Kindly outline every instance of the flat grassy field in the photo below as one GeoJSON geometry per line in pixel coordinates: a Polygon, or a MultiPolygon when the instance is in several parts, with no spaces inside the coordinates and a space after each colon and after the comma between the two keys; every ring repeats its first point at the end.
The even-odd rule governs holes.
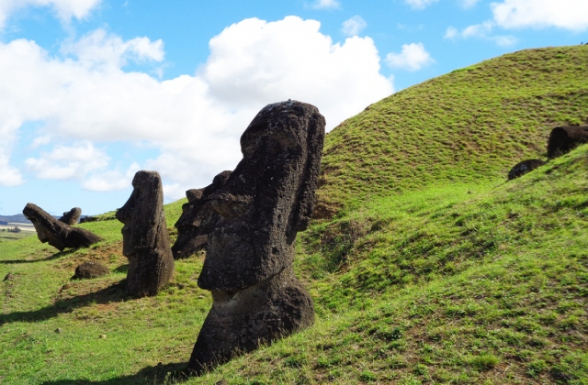
{"type": "MultiPolygon", "coordinates": [[[[544,156],[549,125],[588,118],[588,84],[577,68],[588,63],[588,47],[566,47],[523,52],[494,59],[405,90],[380,102],[327,135],[320,202],[338,209],[333,218],[313,221],[308,230],[298,235],[295,271],[315,300],[316,324],[312,328],[238,358],[199,378],[186,378],[182,373],[211,304],[210,293],[198,288],[196,282],[205,256],[201,254],[177,262],[174,280],[158,295],[152,298],[130,299],[122,294],[128,261],[122,256],[121,223],[113,219],[81,225],[106,239],[88,249],[58,251],[32,237],[0,244],[0,384],[214,384],[222,380],[229,384],[588,384],[588,144],[516,180],[505,182],[509,166],[528,157],[544,156]],[[465,119],[470,112],[434,114],[455,99],[445,100],[441,94],[463,92],[460,105],[484,111],[468,127],[479,134],[464,135],[456,121],[465,119]],[[110,275],[92,280],[71,280],[76,266],[86,260],[100,261],[111,269],[110,275]],[[499,108],[516,106],[521,115],[530,99],[539,103],[547,97],[546,110],[530,108],[522,125],[507,121],[518,118],[513,109],[506,115],[499,108]],[[436,139],[427,139],[427,124],[405,126],[406,114],[414,122],[437,118],[436,139]],[[508,89],[513,81],[521,87],[528,77],[527,91],[508,89]],[[557,54],[573,65],[558,63],[557,54]],[[383,136],[377,140],[370,139],[379,130],[383,136]]],[[[167,222],[170,230],[180,214],[183,200],[165,206],[167,222]]],[[[113,212],[104,214],[103,219],[113,218],[113,212]]]]}

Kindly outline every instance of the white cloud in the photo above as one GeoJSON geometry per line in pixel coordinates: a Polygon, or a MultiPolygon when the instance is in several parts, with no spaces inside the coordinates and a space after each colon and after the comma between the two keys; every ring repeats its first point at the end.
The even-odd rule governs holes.
{"type": "Polygon", "coordinates": [[[132,60],[137,62],[148,61],[155,61],[160,62],[164,59],[163,41],[159,40],[152,42],[146,37],[135,38],[128,41],[124,41],[119,37],[115,35],[110,35],[103,29],[99,29],[83,37],[78,42],[68,42],[61,47],[61,53],[67,56],[74,56],[79,63],[87,67],[109,67],[116,70],[126,65],[128,60],[132,60]]]}
{"type": "Polygon", "coordinates": [[[357,36],[361,31],[367,27],[366,21],[362,18],[360,16],[356,15],[347,20],[343,22],[341,30],[344,35],[349,36],[357,36]]]}
{"type": "Polygon", "coordinates": [[[422,43],[403,44],[401,53],[389,53],[386,57],[385,62],[392,68],[397,68],[415,71],[420,69],[425,66],[434,62],[429,53],[425,49],[422,43]]]}
{"type": "MultiPolygon", "coordinates": [[[[143,38],[125,41],[99,30],[63,46],[62,57],[51,56],[32,41],[22,39],[0,44],[0,73],[12,74],[0,78],[0,130],[14,137],[22,124],[27,121],[43,122],[40,136],[48,135],[54,141],[66,144],[27,162],[28,168],[42,178],[79,178],[84,188],[103,191],[118,188],[129,179],[126,173],[107,169],[108,155],[95,148],[94,142],[117,142],[140,143],[160,151],[158,158],[143,162],[147,168],[159,170],[168,186],[168,192],[206,186],[219,171],[233,168],[240,159],[239,137],[258,111],[266,104],[287,99],[299,100],[316,105],[326,118],[329,129],[393,92],[391,82],[380,74],[380,59],[374,43],[370,38],[353,37],[335,45],[330,37],[319,32],[320,22],[293,17],[274,22],[249,18],[228,27],[210,41],[210,56],[194,76],[183,75],[163,82],[142,72],[123,72],[122,67],[129,60],[148,60],[160,63],[163,59],[162,43],[143,38]],[[95,159],[84,158],[78,153],[73,159],[71,150],[79,147],[94,155],[95,159]]],[[[0,171],[10,166],[8,161],[13,145],[2,141],[0,145],[0,171]]],[[[13,184],[18,180],[0,176],[0,184],[13,184]]],[[[40,138],[37,145],[46,144],[40,138]]]]}
{"type": "Polygon", "coordinates": [[[49,153],[43,153],[41,158],[28,158],[25,162],[28,169],[34,173],[41,179],[55,179],[60,180],[77,179],[81,179],[91,172],[96,170],[103,169],[108,166],[110,159],[104,152],[96,148],[88,141],[75,143],[71,146],[58,145],[49,153]]]}
{"type": "Polygon", "coordinates": [[[47,6],[51,7],[62,22],[68,22],[73,18],[82,19],[86,17],[90,12],[94,8],[101,3],[102,0],[0,0],[0,28],[4,27],[6,21],[10,16],[10,14],[20,8],[31,6],[47,6]]]}
{"type": "Polygon", "coordinates": [[[445,39],[452,39],[458,36],[459,32],[455,27],[449,26],[451,27],[448,27],[444,36],[445,39]]]}
{"type": "Polygon", "coordinates": [[[492,33],[496,26],[494,22],[490,21],[485,21],[484,23],[469,26],[460,32],[452,26],[448,27],[444,36],[445,39],[450,39],[463,38],[461,39],[476,38],[491,41],[500,46],[511,46],[516,44],[517,40],[514,36],[508,35],[493,35],[492,33]]]}
{"type": "MultiPolygon", "coordinates": [[[[5,186],[10,187],[19,185],[25,183],[19,170],[9,164],[10,159],[13,147],[16,141],[16,132],[23,122],[18,116],[6,106],[0,105],[0,116],[3,116],[0,120],[0,186],[5,186]]],[[[0,92],[2,90],[0,86],[0,92]]]]}
{"type": "Polygon", "coordinates": [[[576,31],[583,31],[588,29],[588,1],[584,0],[503,0],[503,2],[491,4],[495,22],[500,26],[507,29],[514,28],[535,27],[533,28],[554,27],[576,31]]]}
{"type": "Polygon", "coordinates": [[[134,161],[124,174],[118,170],[108,171],[103,173],[92,175],[82,182],[82,188],[92,191],[111,191],[129,188],[132,184],[132,180],[136,172],[142,168],[134,161]]]}
{"type": "Polygon", "coordinates": [[[439,0],[406,0],[404,1],[414,9],[423,9],[425,8],[433,3],[437,2],[439,0]]]}
{"type": "Polygon", "coordinates": [[[317,0],[309,6],[312,8],[315,9],[335,9],[340,8],[340,2],[337,0],[317,0]]]}
{"type": "Polygon", "coordinates": [[[470,8],[474,7],[480,0],[462,0],[462,6],[467,9],[470,8]]]}

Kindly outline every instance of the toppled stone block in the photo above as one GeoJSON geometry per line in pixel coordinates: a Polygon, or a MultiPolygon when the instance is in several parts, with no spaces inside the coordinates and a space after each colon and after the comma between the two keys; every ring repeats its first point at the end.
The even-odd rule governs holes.
{"type": "Polygon", "coordinates": [[[126,284],[126,290],[127,294],[138,297],[156,295],[162,287],[170,281],[174,270],[174,262],[169,243],[169,239],[163,207],[163,191],[159,173],[152,171],[139,171],[135,174],[132,184],[134,189],[130,197],[123,207],[117,210],[116,217],[124,225],[121,231],[123,236],[123,254],[128,258],[129,262],[126,284]]]}
{"type": "Polygon", "coordinates": [[[202,189],[193,189],[186,191],[188,202],[182,206],[182,214],[174,226],[178,229],[178,237],[171,249],[175,259],[179,259],[186,258],[201,250],[205,249],[208,242],[208,234],[215,225],[219,218],[218,214],[212,207],[210,202],[206,198],[223,186],[230,175],[232,171],[224,171],[215,177],[212,184],[202,189]]]}
{"type": "Polygon", "coordinates": [[[72,226],[77,224],[82,212],[81,208],[77,207],[73,207],[69,212],[64,212],[62,217],[58,219],[60,221],[68,225],[72,226]]]}
{"type": "Polygon", "coordinates": [[[579,145],[584,143],[588,143],[588,126],[563,126],[561,127],[557,127],[552,130],[549,137],[547,150],[549,160],[565,154],[569,152],[579,145]]]}
{"type": "Polygon", "coordinates": [[[310,220],[314,205],[324,138],[325,120],[315,106],[294,101],[266,105],[256,116],[241,137],[242,159],[223,186],[206,198],[221,217],[209,236],[207,253],[198,284],[201,288],[212,291],[213,306],[200,332],[188,365],[188,370],[194,373],[201,373],[238,355],[255,349],[264,344],[312,325],[314,321],[314,308],[312,298],[293,274],[294,242],[297,232],[305,230],[310,220]]]}
{"type": "Polygon", "coordinates": [[[23,210],[23,214],[32,222],[36,230],[39,240],[44,243],[48,243],[61,251],[67,248],[73,248],[88,247],[93,244],[102,240],[99,236],[87,230],[80,228],[74,228],[64,223],[59,221],[36,205],[29,202],[23,210]]]}
{"type": "Polygon", "coordinates": [[[525,160],[517,164],[509,171],[508,176],[508,180],[512,180],[518,178],[527,173],[545,164],[544,160],[536,159],[532,159],[528,160],[525,160]]]}

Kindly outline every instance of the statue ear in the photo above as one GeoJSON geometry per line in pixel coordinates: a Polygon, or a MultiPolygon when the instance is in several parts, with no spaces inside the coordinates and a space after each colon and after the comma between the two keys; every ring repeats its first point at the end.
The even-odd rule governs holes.
{"type": "Polygon", "coordinates": [[[311,117],[308,124],[308,128],[306,140],[306,146],[307,156],[301,177],[301,183],[297,193],[295,206],[292,212],[290,229],[296,232],[305,230],[308,227],[315,204],[315,191],[318,186],[318,183],[325,131],[325,119],[317,110],[311,117]]]}

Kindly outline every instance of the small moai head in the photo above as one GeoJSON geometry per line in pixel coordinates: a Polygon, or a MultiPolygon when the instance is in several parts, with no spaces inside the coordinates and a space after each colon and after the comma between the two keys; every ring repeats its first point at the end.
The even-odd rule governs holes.
{"type": "Polygon", "coordinates": [[[123,207],[117,210],[116,214],[116,218],[125,225],[122,230],[123,240],[123,255],[128,257],[133,255],[141,250],[152,249],[157,246],[157,235],[162,227],[166,230],[163,209],[163,199],[161,178],[158,172],[152,171],[138,171],[133,178],[132,185],[134,189],[130,197],[123,207]]]}
{"type": "Polygon", "coordinates": [[[311,216],[315,200],[315,191],[317,187],[324,136],[325,119],[315,106],[295,101],[288,101],[268,105],[260,111],[247,128],[241,138],[243,158],[226,182],[219,190],[205,198],[221,216],[216,228],[210,233],[206,259],[198,282],[201,288],[212,290],[238,290],[259,282],[281,272],[293,262],[294,254],[293,242],[298,231],[306,229],[311,216]]]}
{"type": "Polygon", "coordinates": [[[205,247],[208,239],[207,235],[214,227],[218,219],[218,215],[209,202],[205,198],[216,191],[225,184],[232,171],[223,171],[214,177],[213,182],[208,186],[202,189],[193,189],[186,191],[186,195],[188,202],[182,206],[182,214],[174,226],[178,229],[178,237],[172,248],[174,258],[184,258],[205,247]]]}

